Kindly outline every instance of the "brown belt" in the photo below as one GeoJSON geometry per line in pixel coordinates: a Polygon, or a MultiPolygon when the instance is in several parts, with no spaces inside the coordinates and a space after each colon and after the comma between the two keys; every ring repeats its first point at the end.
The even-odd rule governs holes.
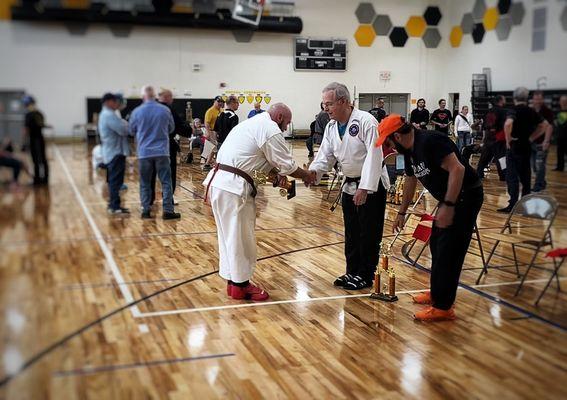
{"type": "Polygon", "coordinates": [[[250,175],[249,175],[245,172],[235,167],[223,164],[217,163],[215,166],[215,170],[221,170],[229,172],[239,176],[246,180],[252,187],[252,194],[251,192],[252,197],[256,197],[257,194],[257,190],[254,181],[250,175]]]}

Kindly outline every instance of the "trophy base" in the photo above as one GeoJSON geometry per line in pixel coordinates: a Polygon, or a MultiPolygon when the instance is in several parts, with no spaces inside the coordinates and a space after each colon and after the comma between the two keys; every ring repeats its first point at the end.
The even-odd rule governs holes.
{"type": "Polygon", "coordinates": [[[391,295],[383,293],[371,293],[370,298],[373,299],[389,302],[394,302],[398,300],[398,297],[395,295],[391,295]]]}

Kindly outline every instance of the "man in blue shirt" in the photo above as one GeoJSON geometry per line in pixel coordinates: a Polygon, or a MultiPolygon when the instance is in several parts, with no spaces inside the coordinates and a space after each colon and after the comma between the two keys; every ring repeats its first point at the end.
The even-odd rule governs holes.
{"type": "Polygon", "coordinates": [[[181,214],[174,212],[169,149],[169,134],[174,131],[175,126],[172,114],[167,107],[155,101],[155,90],[150,86],[146,86],[141,90],[144,102],[133,111],[130,120],[130,130],[136,136],[140,175],[140,194],[142,206],[142,218],[151,218],[150,209],[152,187],[151,182],[152,173],[155,169],[161,183],[163,200],[163,219],[179,219],[181,214]]]}
{"type": "Polygon", "coordinates": [[[108,210],[109,214],[129,214],[129,209],[121,207],[121,202],[119,192],[124,180],[126,158],[129,154],[128,133],[128,123],[117,115],[116,111],[120,106],[119,98],[115,94],[107,93],[102,98],[102,110],[99,117],[98,128],[101,142],[103,162],[106,166],[107,170],[107,179],[109,191],[109,199],[108,210]]]}
{"type": "Polygon", "coordinates": [[[265,111],[266,110],[261,109],[261,105],[260,102],[256,102],[254,105],[254,109],[249,112],[248,117],[249,118],[251,118],[258,114],[259,114],[265,111]]]}

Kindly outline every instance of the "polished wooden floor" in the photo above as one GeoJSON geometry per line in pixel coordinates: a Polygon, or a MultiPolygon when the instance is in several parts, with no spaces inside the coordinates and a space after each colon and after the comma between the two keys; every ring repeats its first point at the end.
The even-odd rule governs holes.
{"type": "MultiPolygon", "coordinates": [[[[458,321],[432,324],[415,323],[410,316],[419,308],[411,303],[410,293],[428,288],[429,273],[408,264],[400,249],[411,237],[403,234],[394,246],[399,302],[386,304],[368,299],[368,291],[354,294],[332,286],[332,280],[344,270],[342,219],[340,209],[331,214],[325,188],[298,188],[298,196],[289,202],[268,186],[258,196],[257,240],[259,261],[254,280],[270,292],[270,302],[259,304],[227,300],[224,283],[217,274],[217,243],[214,220],[209,207],[203,203],[202,172],[197,164],[180,166],[177,194],[181,221],[140,220],[136,168],[127,170],[125,202],[134,212],[130,218],[108,217],[106,211],[104,176],[92,172],[86,145],[51,145],[48,150],[52,177],[48,190],[27,188],[14,195],[4,188],[0,195],[0,291],[1,377],[0,399],[72,399],[305,398],[469,399],[567,398],[567,295],[552,286],[537,308],[533,303],[550,275],[548,259],[538,258],[538,269],[531,271],[525,289],[515,298],[518,277],[513,273],[510,248],[503,247],[496,259],[504,268],[491,270],[479,287],[474,284],[481,265],[476,244],[467,258],[456,305],[458,321]]],[[[480,232],[503,225],[504,217],[493,210],[506,204],[505,187],[491,174],[485,182],[486,200],[479,221],[480,232]]],[[[553,231],[556,247],[567,247],[567,173],[548,172],[549,190],[562,204],[553,231]]],[[[306,150],[300,141],[292,145],[298,161],[306,162],[306,150]]],[[[391,221],[395,213],[388,209],[385,233],[391,239],[391,221]]],[[[430,266],[428,250],[418,262],[425,267],[430,266]]],[[[521,250],[519,257],[526,262],[529,254],[521,250]]],[[[525,233],[534,232],[537,227],[524,227],[525,233]]]]}

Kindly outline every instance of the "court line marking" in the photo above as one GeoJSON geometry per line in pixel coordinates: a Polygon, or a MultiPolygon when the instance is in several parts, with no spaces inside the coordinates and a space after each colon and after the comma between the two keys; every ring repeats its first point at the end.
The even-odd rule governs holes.
{"type": "MultiPolygon", "coordinates": [[[[120,291],[126,302],[130,303],[134,302],[134,298],[124,280],[111,251],[104,239],[92,215],[88,209],[82,196],[77,187],[65,161],[62,156],[58,147],[55,143],[54,148],[56,157],[60,163],[69,183],[73,190],[76,198],[93,232],[101,250],[106,258],[107,264],[116,281],[120,291]]],[[[135,305],[130,308],[131,313],[134,318],[138,317],[141,313],[137,305],[135,305]]]]}

